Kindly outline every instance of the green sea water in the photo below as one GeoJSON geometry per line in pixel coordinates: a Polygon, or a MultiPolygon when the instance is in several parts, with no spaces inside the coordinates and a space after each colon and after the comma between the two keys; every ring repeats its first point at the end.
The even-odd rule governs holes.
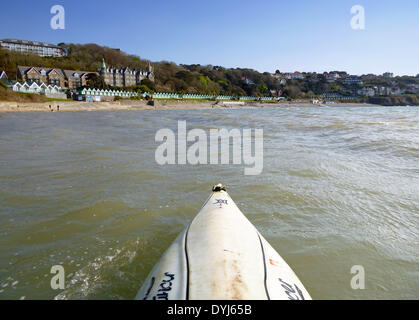
{"type": "Polygon", "coordinates": [[[285,108],[207,110],[123,111],[0,114],[0,299],[133,299],[154,265],[168,246],[196,214],[208,196],[212,185],[221,182],[227,185],[229,193],[242,211],[294,270],[314,299],[419,299],[419,107],[339,107],[319,108],[293,107],[285,108]],[[258,176],[243,175],[244,165],[182,165],[160,166],[155,162],[155,151],[160,143],[155,142],[156,130],[170,128],[176,131],[179,120],[186,120],[188,129],[201,128],[207,131],[212,128],[262,128],[264,132],[264,171],[258,176]],[[54,264],[65,267],[66,289],[51,290],[51,268],[54,264]],[[365,268],[365,290],[351,289],[351,267],[359,264],[365,268]]]}

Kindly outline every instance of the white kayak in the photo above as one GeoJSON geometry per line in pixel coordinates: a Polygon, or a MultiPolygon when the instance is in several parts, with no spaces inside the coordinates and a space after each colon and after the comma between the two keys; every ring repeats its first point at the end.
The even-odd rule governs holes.
{"type": "Polygon", "coordinates": [[[311,300],[309,293],[289,266],[263,237],[243,214],[227,193],[222,185],[218,185],[213,188],[213,192],[200,211],[192,221],[170,246],[153,269],[136,296],[137,300],[311,300]]]}

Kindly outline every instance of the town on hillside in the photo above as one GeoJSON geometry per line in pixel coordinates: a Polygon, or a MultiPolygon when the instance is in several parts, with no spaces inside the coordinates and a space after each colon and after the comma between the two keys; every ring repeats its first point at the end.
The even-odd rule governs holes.
{"type": "Polygon", "coordinates": [[[271,102],[285,100],[309,100],[314,103],[329,102],[365,102],[386,105],[419,105],[419,74],[415,76],[395,76],[390,71],[380,75],[371,74],[351,75],[344,71],[332,71],[320,73],[312,72],[282,72],[277,70],[273,73],[261,73],[254,70],[241,68],[227,69],[219,66],[179,65],[169,62],[153,63],[125,53],[119,49],[103,47],[93,44],[82,45],[64,44],[55,45],[42,42],[12,39],[2,39],[0,43],[0,82],[12,92],[36,94],[58,99],[72,99],[80,101],[112,101],[118,99],[233,100],[271,102]]]}

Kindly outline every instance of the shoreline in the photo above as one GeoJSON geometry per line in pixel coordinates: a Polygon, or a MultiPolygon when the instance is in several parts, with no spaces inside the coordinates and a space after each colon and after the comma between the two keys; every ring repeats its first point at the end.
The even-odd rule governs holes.
{"type": "Polygon", "coordinates": [[[246,102],[241,105],[237,104],[211,101],[188,101],[156,100],[154,106],[148,105],[146,101],[124,100],[109,102],[93,102],[73,101],[56,101],[37,103],[26,102],[24,103],[19,103],[11,101],[0,101],[0,113],[38,112],[47,112],[92,111],[103,111],[132,110],[174,110],[181,109],[185,110],[202,109],[229,109],[252,108],[301,107],[369,107],[378,105],[363,103],[337,103],[330,105],[317,105],[307,102],[302,101],[273,103],[246,102]]]}

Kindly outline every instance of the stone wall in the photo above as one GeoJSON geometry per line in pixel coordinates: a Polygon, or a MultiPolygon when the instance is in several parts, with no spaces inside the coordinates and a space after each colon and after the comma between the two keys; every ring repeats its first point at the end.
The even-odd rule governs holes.
{"type": "Polygon", "coordinates": [[[60,99],[67,99],[67,94],[63,93],[50,94],[46,93],[45,96],[49,98],[60,99]]]}

